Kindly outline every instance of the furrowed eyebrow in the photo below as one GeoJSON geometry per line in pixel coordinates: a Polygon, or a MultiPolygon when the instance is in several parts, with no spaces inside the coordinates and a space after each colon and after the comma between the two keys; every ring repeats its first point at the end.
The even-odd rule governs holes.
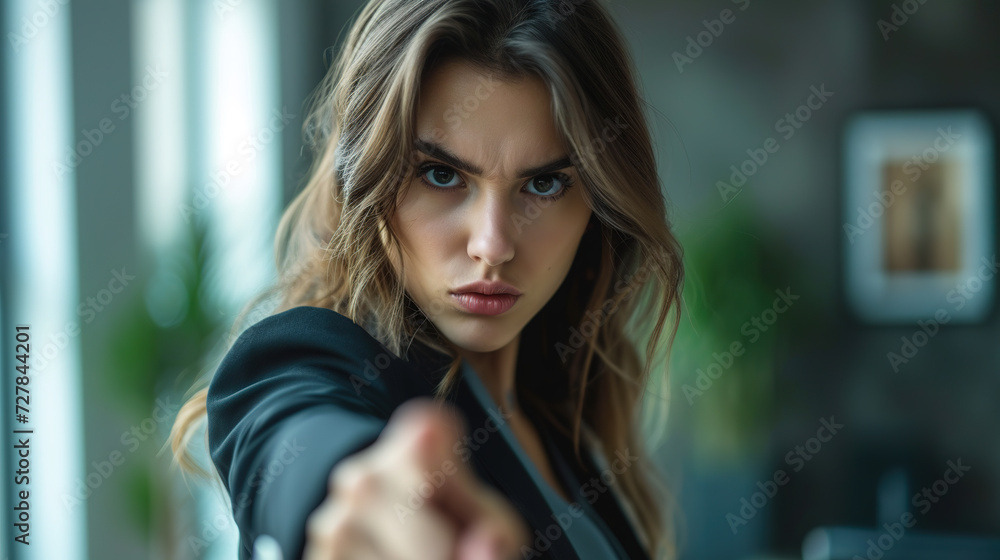
{"type": "MultiPolygon", "coordinates": [[[[415,141],[415,148],[427,155],[441,160],[451,166],[476,176],[482,176],[482,168],[471,163],[463,160],[442,146],[432,142],[419,139],[415,141]]],[[[567,156],[533,168],[524,169],[518,172],[519,178],[528,178],[573,166],[571,159],[567,156]]]]}

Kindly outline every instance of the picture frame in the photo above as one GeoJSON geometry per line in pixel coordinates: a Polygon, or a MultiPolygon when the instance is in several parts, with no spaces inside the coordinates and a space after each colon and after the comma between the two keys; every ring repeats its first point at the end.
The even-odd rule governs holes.
{"type": "Polygon", "coordinates": [[[909,323],[933,320],[940,324],[981,322],[992,309],[998,273],[994,241],[994,152],[991,126],[985,114],[975,109],[863,111],[850,116],[843,133],[844,174],[843,237],[846,299],[856,318],[867,323],[909,323]]]}

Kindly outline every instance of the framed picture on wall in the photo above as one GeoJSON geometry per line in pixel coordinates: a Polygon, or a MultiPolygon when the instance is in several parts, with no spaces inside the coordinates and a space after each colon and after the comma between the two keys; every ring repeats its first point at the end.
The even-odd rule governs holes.
{"type": "Polygon", "coordinates": [[[994,243],[994,154],[992,134],[988,119],[978,110],[860,112],[850,117],[843,138],[844,169],[843,245],[846,294],[849,306],[860,320],[871,323],[906,323],[934,319],[938,322],[968,323],[982,321],[992,308],[995,286],[1000,279],[994,243]]]}

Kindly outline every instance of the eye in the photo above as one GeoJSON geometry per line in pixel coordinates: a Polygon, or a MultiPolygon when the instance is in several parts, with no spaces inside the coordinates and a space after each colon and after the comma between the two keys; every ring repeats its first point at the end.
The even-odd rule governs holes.
{"type": "MultiPolygon", "coordinates": [[[[528,194],[537,198],[559,199],[567,193],[573,184],[573,179],[565,173],[558,172],[537,176],[529,179],[524,188],[528,194]]],[[[439,163],[428,162],[418,168],[417,175],[428,188],[441,191],[452,191],[462,186],[463,182],[455,169],[439,163]]]]}
{"type": "Polygon", "coordinates": [[[566,194],[573,183],[572,179],[568,175],[561,173],[555,173],[538,176],[530,179],[525,188],[527,188],[529,193],[542,198],[559,198],[566,194]],[[530,192],[532,187],[539,192],[530,192]]]}
{"type": "Polygon", "coordinates": [[[454,170],[447,166],[430,164],[422,166],[419,171],[421,179],[425,181],[430,187],[446,190],[450,190],[456,186],[456,184],[448,184],[458,180],[457,184],[461,184],[457,174],[454,170]]]}

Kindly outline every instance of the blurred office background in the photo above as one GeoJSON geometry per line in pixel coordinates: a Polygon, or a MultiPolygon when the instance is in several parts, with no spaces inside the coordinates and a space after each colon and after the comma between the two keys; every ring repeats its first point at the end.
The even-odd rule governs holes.
{"type": "MultiPolygon", "coordinates": [[[[679,498],[681,559],[825,558],[839,528],[868,529],[848,557],[891,558],[925,536],[996,537],[1000,534],[1000,333],[990,278],[962,297],[980,310],[975,318],[933,326],[934,310],[953,311],[947,290],[915,292],[916,317],[879,321],[852,304],[847,265],[854,245],[848,225],[864,221],[849,201],[847,126],[860,111],[974,110],[991,135],[1000,109],[1000,6],[971,0],[697,1],[616,0],[608,3],[630,43],[649,108],[673,223],[687,252],[686,311],[674,350],[669,386],[653,386],[651,395],[671,398],[670,415],[655,426],[663,437],[655,456],[679,498]],[[742,182],[732,174],[748,159],[763,153],[742,182]],[[891,530],[908,511],[913,521],[898,538],[891,530]]],[[[0,13],[4,36],[0,97],[0,251],[3,378],[14,377],[15,325],[31,325],[31,546],[16,545],[11,510],[15,454],[8,439],[3,446],[1,552],[12,558],[115,559],[235,559],[236,532],[216,488],[170,471],[166,436],[186,392],[225,336],[242,304],[273,277],[272,239],[280,211],[300,186],[309,161],[300,138],[305,103],[361,1],[354,0],[8,0],[0,13]]],[[[995,256],[994,144],[980,142],[977,237],[987,259],[995,256]]],[[[917,272],[968,265],[954,248],[964,235],[917,272]]],[[[16,429],[13,383],[3,382],[3,432],[16,429]]],[[[956,230],[969,220],[959,212],[924,233],[956,230]]],[[[877,212],[906,224],[909,202],[877,212]]],[[[862,228],[866,244],[881,230],[862,228]]]]}

